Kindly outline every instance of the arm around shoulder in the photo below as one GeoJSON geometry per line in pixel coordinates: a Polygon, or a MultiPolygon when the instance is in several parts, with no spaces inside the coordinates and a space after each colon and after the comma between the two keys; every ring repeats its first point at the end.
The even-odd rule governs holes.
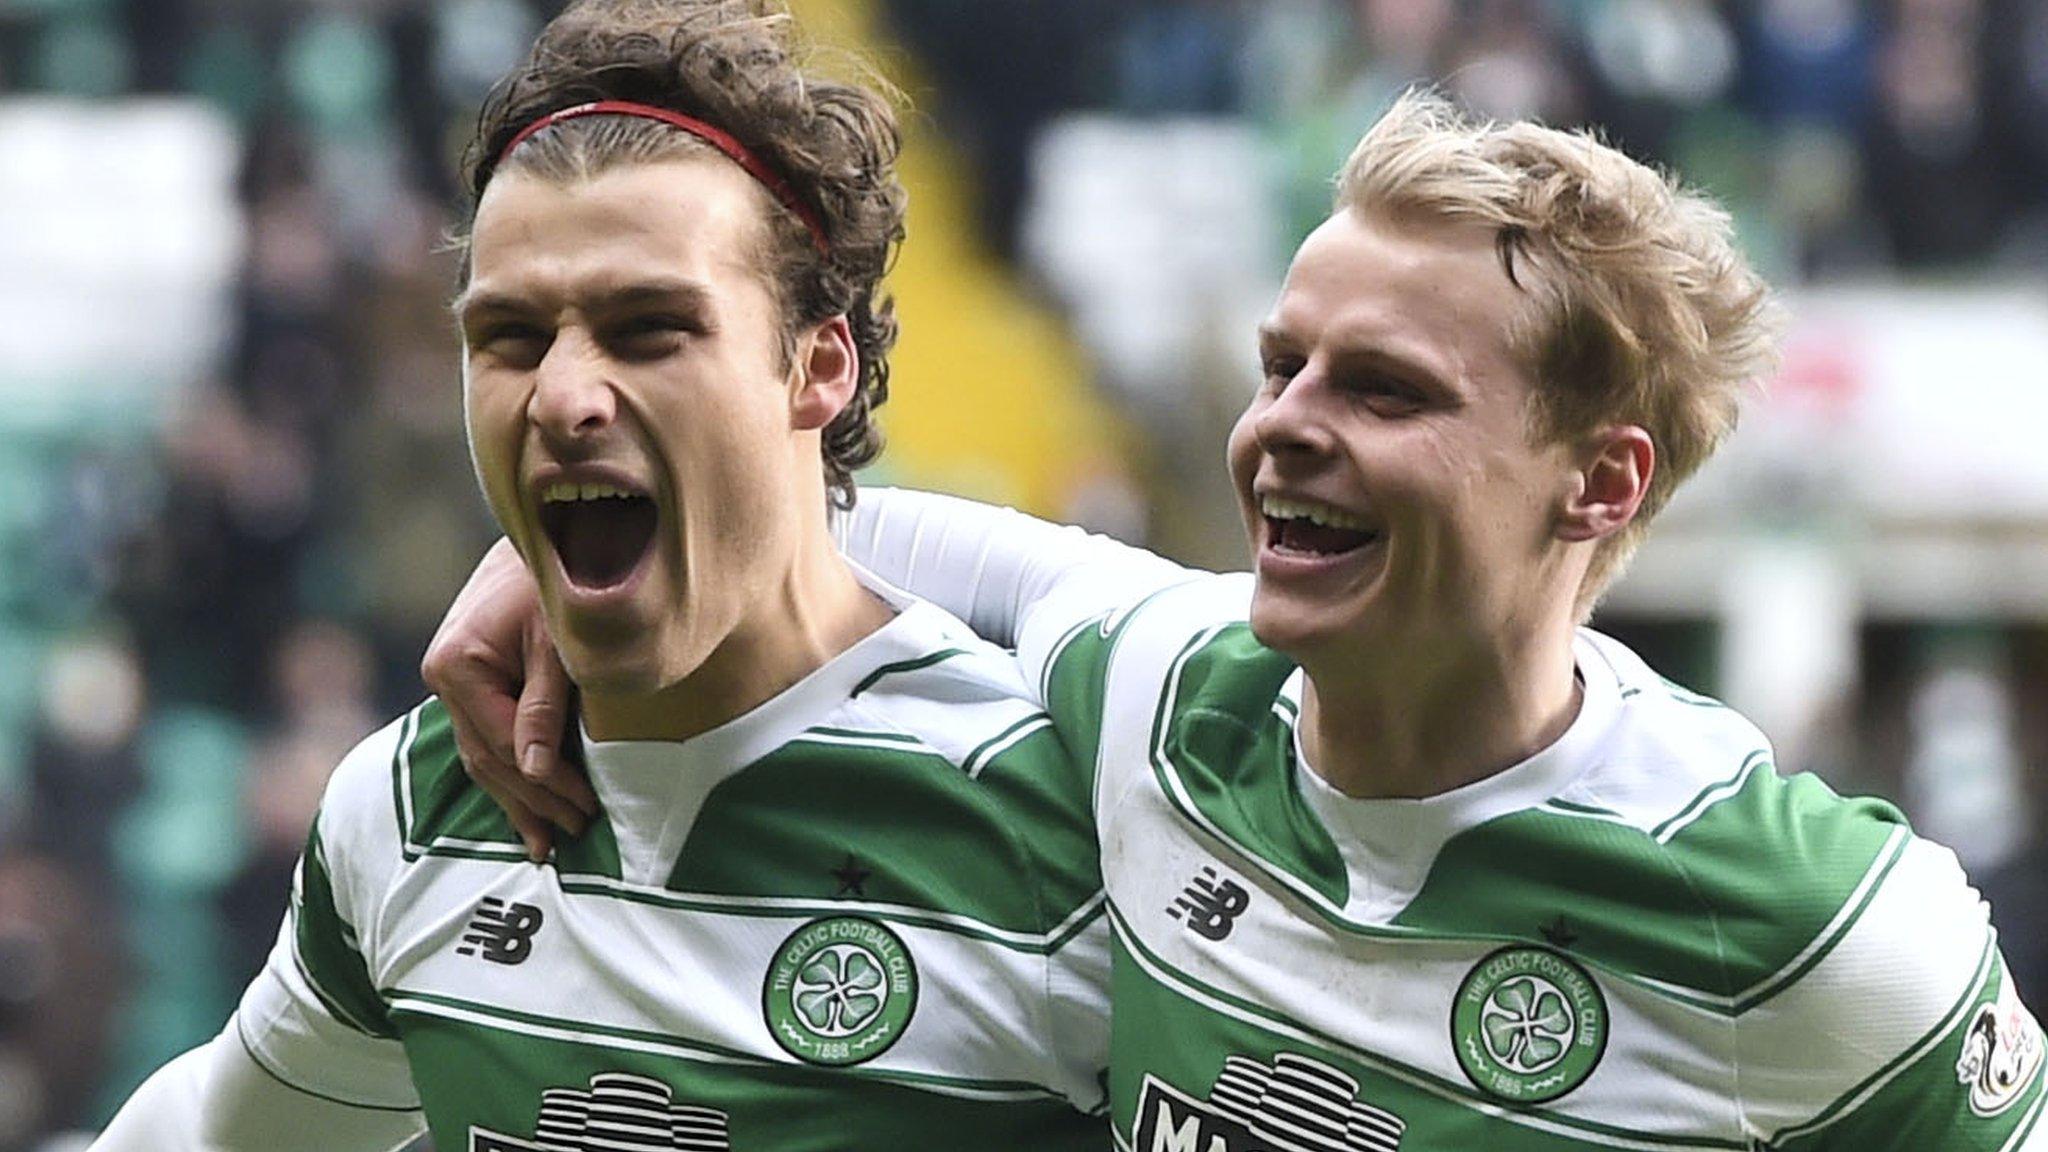
{"type": "Polygon", "coordinates": [[[1150,593],[1201,574],[1144,550],[1071,526],[1051,523],[1011,509],[940,494],[904,489],[862,489],[854,510],[835,520],[834,532],[847,556],[865,568],[964,619],[983,637],[1004,646],[1018,646],[1027,629],[1057,633],[1084,619],[1137,602],[1150,593]]]}

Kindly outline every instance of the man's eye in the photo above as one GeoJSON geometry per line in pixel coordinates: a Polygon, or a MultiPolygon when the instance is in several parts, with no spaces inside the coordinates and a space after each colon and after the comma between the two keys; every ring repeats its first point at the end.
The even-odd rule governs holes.
{"type": "Polygon", "coordinates": [[[1359,398],[1376,411],[1385,415],[1403,415],[1415,413],[1426,406],[1426,399],[1421,392],[1406,383],[1386,377],[1369,376],[1346,382],[1344,390],[1359,398]]]}
{"type": "Polygon", "coordinates": [[[1270,389],[1283,385],[1294,377],[1302,369],[1302,362],[1298,359],[1290,357],[1265,358],[1262,364],[1262,373],[1265,386],[1270,389]]]}
{"type": "Polygon", "coordinates": [[[489,326],[479,334],[474,343],[475,349],[510,360],[538,360],[552,342],[551,335],[538,327],[526,324],[507,323],[489,326]]]}
{"type": "Polygon", "coordinates": [[[652,314],[627,320],[614,327],[609,334],[610,341],[628,355],[660,355],[672,350],[682,338],[693,332],[694,328],[681,318],[668,315],[652,314]]]}

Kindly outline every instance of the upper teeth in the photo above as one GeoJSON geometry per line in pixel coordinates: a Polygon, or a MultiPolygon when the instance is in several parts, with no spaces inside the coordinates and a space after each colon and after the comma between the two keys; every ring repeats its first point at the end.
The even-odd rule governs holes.
{"type": "Polygon", "coordinates": [[[600,483],[579,484],[566,482],[557,482],[546,485],[542,492],[543,503],[587,501],[609,498],[630,498],[633,494],[608,484],[600,483]]]}
{"type": "Polygon", "coordinates": [[[1316,525],[1347,530],[1366,531],[1370,528],[1361,517],[1329,506],[1273,496],[1260,497],[1260,508],[1263,515],[1272,519],[1285,520],[1305,519],[1316,525]]]}

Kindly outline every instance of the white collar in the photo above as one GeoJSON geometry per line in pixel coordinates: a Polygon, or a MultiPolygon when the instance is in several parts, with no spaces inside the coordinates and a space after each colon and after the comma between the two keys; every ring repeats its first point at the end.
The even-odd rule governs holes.
{"type": "Polygon", "coordinates": [[[659,884],[664,882],[709,794],[720,784],[838,711],[869,676],[888,665],[925,656],[961,628],[952,618],[855,566],[857,580],[898,612],[892,619],[764,703],[716,727],[682,741],[638,740],[594,741],[582,730],[584,764],[619,845],[624,880],[659,884]]]}
{"type": "MultiPolygon", "coordinates": [[[[1419,891],[1443,845],[1455,835],[1509,813],[1531,808],[1560,793],[1593,765],[1593,752],[1611,731],[1620,713],[1620,687],[1615,672],[1582,630],[1574,640],[1574,658],[1584,693],[1577,716],[1556,741],[1515,765],[1487,777],[1434,796],[1417,799],[1360,799],[1343,794],[1317,774],[1304,757],[1298,718],[1292,733],[1298,791],[1332,835],[1351,877],[1346,915],[1381,923],[1399,913],[1419,891]]],[[[1306,677],[1299,669],[1282,687],[1282,695],[1299,704],[1306,677]]]]}

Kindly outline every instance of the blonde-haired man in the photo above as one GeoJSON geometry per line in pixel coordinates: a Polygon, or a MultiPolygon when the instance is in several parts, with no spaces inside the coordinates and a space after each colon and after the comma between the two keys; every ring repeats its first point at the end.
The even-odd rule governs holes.
{"type": "Polygon", "coordinates": [[[1812,776],[1779,777],[1767,739],[1737,713],[1662,679],[1618,643],[1579,626],[1651,516],[1733,425],[1737,394],[1769,362],[1766,291],[1733,248],[1725,215],[1585,135],[1468,122],[1436,98],[1410,94],[1367,134],[1342,175],[1336,213],[1302,245],[1260,338],[1264,381],[1230,438],[1229,459],[1254,555],[1256,578],[1208,576],[1017,514],[915,493],[870,494],[841,532],[851,554],[1016,644],[1064,738],[1095,765],[1095,808],[1114,937],[1112,1103],[1118,1141],[1134,1150],[1963,1149],[2047,1149],[2040,1028],[2012,992],[1983,906],[1946,850],[1915,837],[1889,805],[1837,797],[1812,776]]]}

